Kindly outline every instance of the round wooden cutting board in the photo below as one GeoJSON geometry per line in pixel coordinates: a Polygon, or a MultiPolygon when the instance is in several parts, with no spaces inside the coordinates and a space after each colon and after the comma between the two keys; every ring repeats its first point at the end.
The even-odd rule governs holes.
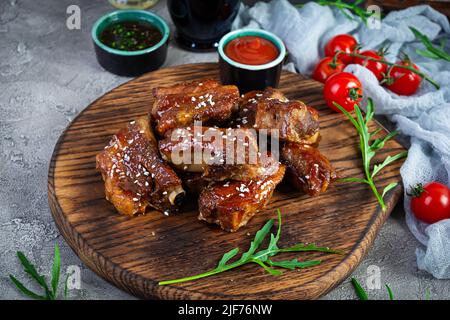
{"type": "MultiPolygon", "coordinates": [[[[118,87],[89,105],[69,126],[56,144],[49,169],[48,194],[52,214],[61,233],[78,256],[96,273],[113,284],[139,297],[161,299],[310,299],[320,297],[345,279],[359,263],[372,243],[377,233],[402,193],[400,185],[386,195],[387,211],[382,212],[374,196],[366,185],[351,183],[334,183],[326,193],[313,198],[283,187],[276,191],[268,206],[236,233],[228,233],[196,219],[199,212],[195,210],[167,217],[156,211],[133,218],[119,215],[111,204],[105,200],[104,186],[101,176],[95,169],[95,157],[108,142],[112,135],[130,121],[147,113],[152,104],[152,87],[205,78],[218,78],[218,65],[213,63],[184,65],[162,69],[142,76],[118,87]],[[283,260],[298,257],[302,260],[317,259],[323,260],[320,265],[297,271],[286,271],[280,276],[272,276],[256,265],[252,264],[207,278],[175,285],[159,286],[157,282],[201,273],[213,268],[224,253],[237,246],[245,252],[258,229],[270,218],[276,218],[276,208],[281,208],[283,219],[280,245],[285,246],[300,242],[314,243],[345,251],[343,255],[309,253],[283,254],[283,260]]],[[[322,139],[319,148],[331,161],[341,177],[363,177],[363,173],[356,131],[344,116],[330,111],[324,104],[321,84],[289,72],[283,72],[279,89],[290,99],[299,99],[319,110],[322,139]]],[[[400,162],[385,168],[376,181],[380,187],[396,181],[400,182],[399,172],[400,162]]],[[[391,140],[375,161],[404,149],[396,142],[391,140]]]]}

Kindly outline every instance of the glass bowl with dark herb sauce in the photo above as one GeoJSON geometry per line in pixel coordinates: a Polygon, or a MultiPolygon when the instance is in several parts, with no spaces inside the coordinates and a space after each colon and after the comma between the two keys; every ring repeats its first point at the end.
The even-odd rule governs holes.
{"type": "Polygon", "coordinates": [[[143,50],[153,46],[159,42],[160,42],[163,36],[159,29],[145,21],[120,21],[112,24],[105,28],[100,35],[100,41],[109,47],[114,49],[126,51],[134,51],[143,50]]]}

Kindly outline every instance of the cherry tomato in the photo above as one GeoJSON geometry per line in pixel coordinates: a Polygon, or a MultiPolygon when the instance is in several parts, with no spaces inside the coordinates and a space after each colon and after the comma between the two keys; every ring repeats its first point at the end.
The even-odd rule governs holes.
{"type": "Polygon", "coordinates": [[[415,216],[420,220],[430,224],[441,220],[450,218],[450,189],[446,186],[437,182],[431,182],[422,187],[422,184],[418,184],[412,188],[411,193],[412,197],[411,202],[411,208],[415,216]]]}
{"type": "MultiPolygon", "coordinates": [[[[334,56],[336,51],[340,50],[349,53],[354,52],[357,48],[358,44],[356,40],[353,36],[346,34],[342,34],[334,37],[327,43],[324,50],[326,56],[330,57],[334,56]]],[[[341,54],[337,57],[346,65],[351,63],[354,61],[354,57],[345,54],[341,54]]]]}
{"type": "MultiPolygon", "coordinates": [[[[412,71],[397,67],[394,66],[390,72],[388,71],[389,76],[385,85],[388,89],[395,93],[400,95],[404,95],[408,96],[414,94],[418,89],[421,83],[422,79],[421,77],[412,71]]],[[[412,66],[414,69],[419,70],[417,66],[409,61],[402,61],[395,63],[397,64],[407,66],[412,66]]]]}
{"type": "Polygon", "coordinates": [[[330,57],[326,57],[319,61],[319,62],[316,66],[313,72],[312,78],[320,82],[325,83],[329,76],[336,73],[342,72],[345,67],[341,60],[337,60],[335,65],[334,67],[332,63],[334,58],[330,57]]]}
{"type": "Polygon", "coordinates": [[[362,97],[362,87],[361,83],[357,77],[350,73],[346,72],[342,72],[333,75],[328,78],[324,86],[324,97],[327,104],[330,108],[338,112],[342,112],[332,103],[334,102],[338,104],[346,110],[350,111],[354,110],[354,105],[357,103],[358,107],[362,97]]]}
{"type": "MultiPolygon", "coordinates": [[[[380,82],[386,74],[387,72],[387,65],[383,63],[358,57],[355,57],[354,62],[355,64],[359,64],[365,67],[371,71],[376,77],[380,82]]],[[[367,50],[369,51],[364,51],[358,54],[368,57],[378,59],[383,59],[383,56],[378,53],[377,51],[373,50],[367,50]]]]}

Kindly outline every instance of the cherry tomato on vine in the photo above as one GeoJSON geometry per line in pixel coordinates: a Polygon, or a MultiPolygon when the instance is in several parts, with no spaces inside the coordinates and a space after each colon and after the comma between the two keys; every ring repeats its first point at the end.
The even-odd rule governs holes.
{"type": "Polygon", "coordinates": [[[446,186],[437,182],[431,182],[422,187],[422,184],[418,184],[412,188],[411,193],[412,197],[411,202],[411,209],[416,217],[420,220],[430,224],[441,220],[450,218],[450,189],[446,186]]]}
{"type": "Polygon", "coordinates": [[[316,66],[313,72],[312,78],[316,80],[317,81],[324,83],[328,78],[330,76],[336,73],[342,72],[345,67],[341,60],[337,60],[335,64],[333,64],[333,58],[331,57],[326,57],[319,61],[319,62],[316,66]]]}
{"type": "MultiPolygon", "coordinates": [[[[358,48],[358,43],[354,37],[350,35],[346,34],[342,34],[336,36],[329,40],[325,47],[324,51],[326,56],[330,57],[334,56],[336,51],[343,51],[349,53],[353,52],[358,48]]],[[[354,62],[354,57],[345,54],[341,54],[337,57],[346,65],[354,62]]]]}
{"type": "MultiPolygon", "coordinates": [[[[383,63],[376,61],[366,59],[359,57],[355,57],[354,62],[356,64],[362,65],[363,66],[370,70],[375,75],[379,82],[380,81],[381,81],[386,74],[387,72],[387,65],[383,63]]],[[[365,51],[358,53],[363,56],[380,60],[385,58],[381,54],[374,50],[367,50],[369,51],[365,51]]]]}
{"type": "Polygon", "coordinates": [[[332,103],[334,102],[338,104],[346,110],[350,111],[354,110],[354,105],[357,103],[358,107],[362,97],[362,87],[361,83],[358,78],[351,73],[346,72],[342,72],[333,75],[328,78],[324,86],[324,98],[328,106],[332,109],[338,112],[342,112],[332,103]]]}
{"type": "MultiPolygon", "coordinates": [[[[395,93],[400,95],[404,95],[408,96],[414,94],[418,89],[421,83],[422,79],[419,75],[409,70],[394,66],[390,71],[388,69],[387,74],[388,76],[385,80],[385,86],[390,90],[395,93]]],[[[420,70],[417,66],[408,60],[395,63],[400,65],[412,67],[417,70],[420,70]]]]}

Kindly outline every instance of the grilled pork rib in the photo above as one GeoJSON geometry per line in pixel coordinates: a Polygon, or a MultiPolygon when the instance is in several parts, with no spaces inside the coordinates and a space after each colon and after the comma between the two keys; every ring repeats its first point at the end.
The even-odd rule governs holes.
{"type": "Polygon", "coordinates": [[[203,179],[219,181],[228,179],[239,180],[247,180],[254,179],[273,174],[277,170],[278,161],[273,161],[273,157],[265,157],[259,152],[256,135],[256,131],[249,129],[234,129],[230,128],[226,129],[203,127],[188,127],[186,128],[178,128],[167,133],[164,139],[160,140],[159,147],[163,159],[173,164],[173,166],[182,171],[202,173],[203,179]]]}
{"type": "Polygon", "coordinates": [[[264,91],[253,91],[246,94],[241,98],[239,108],[238,117],[235,122],[237,127],[261,129],[277,129],[280,141],[295,142],[305,144],[317,144],[319,140],[319,124],[317,111],[313,108],[306,106],[302,101],[288,101],[286,97],[280,92],[271,88],[269,88],[264,91]]]}
{"type": "Polygon", "coordinates": [[[280,155],[283,163],[287,165],[286,177],[291,184],[296,188],[312,196],[316,196],[326,191],[331,181],[336,179],[336,173],[329,161],[317,148],[307,145],[292,143],[287,143],[282,147],[280,155]]]}
{"type": "Polygon", "coordinates": [[[223,182],[215,182],[206,187],[201,193],[199,199],[199,214],[198,218],[212,224],[217,224],[223,229],[230,232],[235,232],[241,227],[246,225],[250,219],[267,205],[272,195],[275,188],[283,178],[285,171],[285,165],[280,165],[274,174],[260,179],[245,181],[238,181],[230,180],[223,182]]]}
{"type": "Polygon", "coordinates": [[[97,169],[101,172],[105,185],[106,198],[113,204],[120,213],[127,215],[144,214],[148,206],[167,213],[176,212],[185,193],[182,187],[182,182],[170,166],[165,163],[159,155],[157,142],[152,131],[147,118],[141,118],[129,123],[127,127],[120,130],[111,140],[108,146],[96,157],[97,169]]]}
{"type": "Polygon", "coordinates": [[[199,219],[219,225],[222,229],[232,232],[247,224],[250,219],[267,205],[276,187],[285,176],[293,186],[313,196],[325,191],[336,175],[328,159],[315,148],[319,141],[319,124],[316,110],[299,101],[289,101],[280,91],[270,88],[263,91],[252,91],[240,97],[236,86],[221,86],[216,80],[202,80],[183,83],[168,87],[160,87],[153,89],[154,102],[150,112],[158,142],[147,118],[140,118],[119,131],[101,153],[96,156],[97,166],[104,180],[106,197],[120,213],[127,215],[143,214],[149,206],[165,213],[177,212],[186,190],[193,196],[198,197],[199,219]],[[269,152],[259,138],[265,133],[276,137],[272,129],[278,130],[278,135],[283,144],[279,151],[277,142],[271,140],[269,152]],[[279,152],[282,163],[276,156],[279,152]],[[202,121],[201,127],[196,121],[202,121]],[[230,128],[217,128],[223,126],[230,128]]]}
{"type": "Polygon", "coordinates": [[[239,92],[237,87],[230,85],[222,86],[217,81],[211,80],[203,80],[183,83],[170,87],[166,87],[154,88],[153,93],[155,100],[151,110],[151,115],[155,122],[157,131],[161,136],[167,131],[179,127],[185,127],[194,124],[195,121],[202,121],[204,125],[210,125],[221,124],[228,120],[237,109],[237,105],[239,98],[239,92]]]}

